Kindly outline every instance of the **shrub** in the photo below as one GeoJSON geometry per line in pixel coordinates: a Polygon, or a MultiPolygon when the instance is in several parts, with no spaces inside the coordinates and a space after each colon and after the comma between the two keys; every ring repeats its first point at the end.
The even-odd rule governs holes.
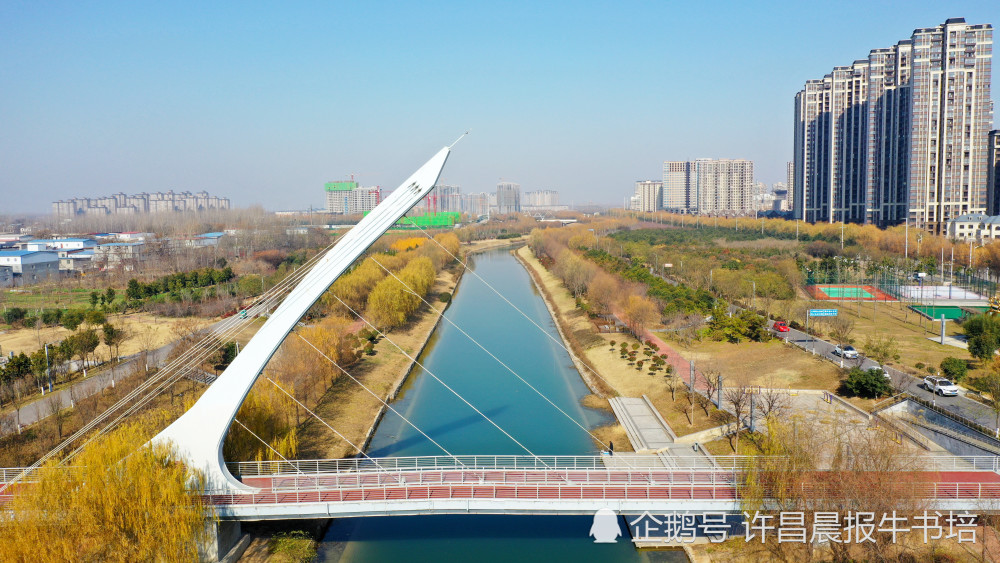
{"type": "Polygon", "coordinates": [[[966,360],[953,357],[947,357],[941,362],[940,367],[943,374],[950,379],[955,382],[959,381],[966,376],[968,369],[968,364],[966,360]]]}
{"type": "Polygon", "coordinates": [[[915,368],[919,370],[922,369],[924,369],[925,365],[923,362],[918,362],[915,364],[915,368]]]}
{"type": "Polygon", "coordinates": [[[452,294],[448,292],[441,292],[438,296],[438,300],[442,302],[446,303],[450,302],[452,298],[452,294]]]}
{"type": "Polygon", "coordinates": [[[847,377],[842,383],[842,390],[850,395],[865,398],[876,398],[891,393],[891,386],[889,381],[885,376],[882,370],[875,368],[865,370],[855,367],[849,371],[847,377]]]}
{"type": "Polygon", "coordinates": [[[27,314],[27,310],[22,308],[16,307],[12,307],[3,312],[3,319],[6,324],[12,325],[21,320],[24,319],[27,314]]]}
{"type": "Polygon", "coordinates": [[[76,309],[69,309],[62,315],[61,322],[62,326],[70,330],[76,330],[79,325],[84,321],[85,316],[84,311],[76,309]]]}

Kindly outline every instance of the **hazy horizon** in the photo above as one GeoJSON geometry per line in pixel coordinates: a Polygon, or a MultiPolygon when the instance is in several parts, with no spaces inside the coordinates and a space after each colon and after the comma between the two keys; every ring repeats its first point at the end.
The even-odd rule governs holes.
{"type": "Polygon", "coordinates": [[[936,26],[949,17],[963,17],[971,23],[1000,23],[1000,4],[990,0],[950,4],[924,1],[893,5],[855,2],[824,5],[783,2],[762,7],[736,2],[677,4],[518,3],[481,6],[452,2],[410,4],[405,6],[298,4],[288,6],[175,4],[3,4],[0,10],[5,29],[0,60],[0,212],[48,213],[53,200],[155,191],[202,191],[231,199],[235,208],[259,204],[272,211],[324,206],[323,183],[355,175],[359,183],[393,189],[438,149],[468,130],[472,133],[455,147],[440,181],[468,192],[493,191],[499,179],[520,183],[522,190],[558,189],[562,203],[620,205],[637,180],[662,178],[662,161],[701,158],[744,158],[754,161],[757,181],[785,182],[785,163],[792,158],[793,97],[806,81],[909,37],[914,28],[936,26]]]}

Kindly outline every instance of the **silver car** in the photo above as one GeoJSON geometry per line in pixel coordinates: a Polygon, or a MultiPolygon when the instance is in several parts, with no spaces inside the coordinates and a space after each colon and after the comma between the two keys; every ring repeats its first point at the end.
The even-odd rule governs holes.
{"type": "Polygon", "coordinates": [[[833,351],[834,355],[841,356],[846,359],[854,359],[858,358],[858,352],[853,346],[849,345],[842,347],[838,345],[833,351]]]}

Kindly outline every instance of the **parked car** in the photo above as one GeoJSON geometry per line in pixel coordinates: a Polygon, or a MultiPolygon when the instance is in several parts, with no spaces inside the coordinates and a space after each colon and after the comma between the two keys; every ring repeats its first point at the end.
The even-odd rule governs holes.
{"type": "Polygon", "coordinates": [[[954,396],[958,395],[958,387],[948,379],[937,376],[929,376],[924,378],[923,386],[926,390],[942,396],[954,396]]]}
{"type": "Polygon", "coordinates": [[[775,321],[773,324],[773,329],[777,332],[788,332],[789,328],[785,322],[781,321],[775,321]]]}
{"type": "Polygon", "coordinates": [[[833,351],[834,355],[841,356],[847,359],[854,359],[858,358],[858,352],[853,346],[849,345],[842,348],[839,344],[833,351]]]}

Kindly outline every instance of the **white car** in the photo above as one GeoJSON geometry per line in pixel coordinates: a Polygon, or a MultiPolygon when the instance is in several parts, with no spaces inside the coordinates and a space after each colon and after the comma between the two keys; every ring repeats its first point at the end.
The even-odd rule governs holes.
{"type": "Polygon", "coordinates": [[[957,396],[959,389],[956,385],[946,378],[935,376],[929,376],[924,378],[923,384],[926,390],[942,396],[957,396]]]}
{"type": "Polygon", "coordinates": [[[849,345],[842,348],[839,344],[834,350],[833,354],[838,356],[842,356],[846,359],[854,359],[858,358],[858,352],[853,346],[849,345]]]}

